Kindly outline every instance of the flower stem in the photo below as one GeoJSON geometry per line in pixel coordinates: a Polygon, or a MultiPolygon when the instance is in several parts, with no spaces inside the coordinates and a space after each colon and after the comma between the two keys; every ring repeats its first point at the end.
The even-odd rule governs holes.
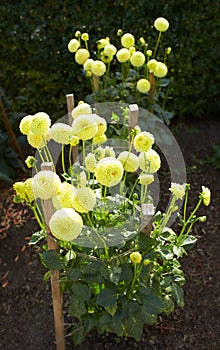
{"type": "Polygon", "coordinates": [[[159,33],[156,44],[153,56],[153,58],[155,58],[158,48],[161,37],[161,32],[159,32],[159,33]]]}
{"type": "Polygon", "coordinates": [[[62,162],[62,168],[64,173],[66,173],[65,166],[64,151],[64,144],[62,144],[62,150],[61,154],[62,162]]]}

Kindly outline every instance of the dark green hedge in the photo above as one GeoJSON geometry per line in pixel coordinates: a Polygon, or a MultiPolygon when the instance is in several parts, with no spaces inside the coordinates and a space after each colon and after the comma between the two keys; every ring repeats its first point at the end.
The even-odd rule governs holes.
{"type": "Polygon", "coordinates": [[[189,0],[127,1],[86,0],[88,1],[52,0],[22,0],[18,1],[8,0],[1,0],[0,7],[1,18],[0,27],[1,44],[0,57],[0,85],[14,101],[15,109],[32,114],[43,109],[56,119],[66,113],[65,93],[74,92],[76,100],[80,100],[90,91],[87,80],[83,77],[79,70],[79,66],[74,62],[73,57],[67,50],[67,45],[77,29],[89,32],[91,41],[107,36],[114,36],[119,28],[137,35],[143,35],[147,37],[154,20],[159,16],[166,17],[170,23],[170,28],[165,37],[168,43],[173,49],[169,64],[173,71],[172,94],[174,98],[171,107],[177,114],[185,116],[189,115],[200,116],[215,113],[220,110],[219,93],[220,69],[219,57],[220,47],[219,41],[220,31],[219,2],[207,0],[189,0]]]}

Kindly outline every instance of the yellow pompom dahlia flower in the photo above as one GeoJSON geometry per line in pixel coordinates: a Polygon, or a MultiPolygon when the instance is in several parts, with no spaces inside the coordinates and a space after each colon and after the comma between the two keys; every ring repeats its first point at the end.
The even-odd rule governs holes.
{"type": "Polygon", "coordinates": [[[111,187],[117,185],[121,180],[123,176],[123,167],[120,161],[117,159],[109,157],[110,158],[105,158],[100,160],[97,164],[95,171],[95,175],[97,180],[100,184],[104,186],[111,187]]]}
{"type": "Polygon", "coordinates": [[[78,188],[74,191],[73,200],[73,208],[78,212],[83,213],[87,213],[93,209],[96,204],[96,199],[95,194],[93,190],[87,187],[80,187],[82,188],[78,188]]]}
{"type": "Polygon", "coordinates": [[[154,137],[151,133],[144,131],[137,134],[134,139],[134,147],[136,150],[137,151],[142,152],[146,152],[150,150],[154,142],[154,137]]]}
{"type": "Polygon", "coordinates": [[[44,200],[51,198],[57,194],[61,182],[59,176],[55,173],[53,171],[47,170],[43,170],[39,172],[33,177],[33,193],[34,191],[35,198],[40,198],[44,200]]]}
{"type": "Polygon", "coordinates": [[[147,152],[144,152],[140,153],[139,157],[140,167],[143,170],[149,173],[154,173],[158,171],[161,165],[161,162],[159,154],[154,150],[153,151],[152,149],[147,152]]]}
{"type": "Polygon", "coordinates": [[[133,172],[137,171],[137,170],[139,166],[139,157],[132,153],[127,151],[124,151],[120,153],[117,159],[121,162],[125,171],[129,172],[133,172]]]}

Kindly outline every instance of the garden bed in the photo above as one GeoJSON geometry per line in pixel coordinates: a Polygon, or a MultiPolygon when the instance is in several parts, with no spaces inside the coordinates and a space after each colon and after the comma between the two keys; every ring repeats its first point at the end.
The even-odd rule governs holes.
{"type": "MultiPolygon", "coordinates": [[[[220,144],[220,132],[218,118],[193,120],[185,124],[179,123],[175,133],[183,153],[187,168],[188,176],[187,182],[191,184],[191,203],[196,202],[198,192],[203,184],[212,190],[212,202],[208,208],[202,209],[207,218],[207,222],[201,226],[195,227],[194,234],[198,239],[196,246],[182,261],[186,279],[186,283],[184,287],[185,295],[185,305],[183,309],[178,308],[169,317],[161,316],[155,326],[146,326],[141,342],[136,342],[132,339],[120,340],[112,335],[100,336],[93,331],[81,346],[74,347],[67,336],[67,350],[74,349],[78,350],[83,349],[119,349],[176,350],[216,350],[220,348],[220,323],[219,312],[220,298],[219,294],[220,286],[219,278],[220,272],[220,248],[219,231],[220,227],[219,214],[220,210],[219,191],[219,170],[215,170],[207,161],[212,154],[210,144],[220,144]]],[[[0,326],[0,349],[5,350],[52,350],[56,350],[50,287],[42,282],[45,271],[40,262],[38,252],[33,248],[28,246],[28,238],[38,227],[30,212],[12,202],[13,191],[11,187],[1,183],[0,192],[0,212],[1,216],[0,237],[0,264],[1,282],[0,293],[1,303],[0,326]]]]}

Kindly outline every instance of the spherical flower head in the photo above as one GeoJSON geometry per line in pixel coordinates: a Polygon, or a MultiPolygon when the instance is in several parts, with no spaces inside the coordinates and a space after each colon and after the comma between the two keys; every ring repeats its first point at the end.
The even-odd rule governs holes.
{"type": "Polygon", "coordinates": [[[98,130],[98,126],[96,121],[95,118],[92,117],[92,113],[91,115],[83,115],[83,114],[74,119],[72,126],[73,134],[74,135],[78,136],[81,140],[88,140],[94,138],[96,135],[98,130]]]}
{"type": "Polygon", "coordinates": [[[79,175],[79,187],[86,187],[87,182],[87,178],[86,173],[85,171],[81,171],[79,175]]]}
{"type": "Polygon", "coordinates": [[[28,178],[24,183],[25,196],[28,200],[29,202],[33,202],[35,198],[33,190],[33,180],[32,178],[28,178]]]}
{"type": "Polygon", "coordinates": [[[134,139],[134,148],[139,152],[146,152],[150,150],[154,142],[154,137],[151,133],[144,131],[137,134],[134,139]]]}
{"type": "Polygon", "coordinates": [[[56,192],[58,193],[56,195],[52,197],[53,206],[57,209],[66,208],[73,208],[73,196],[75,188],[70,184],[66,182],[63,182],[62,184],[61,182],[56,192]]]}
{"type": "Polygon", "coordinates": [[[141,174],[139,177],[139,183],[142,185],[147,186],[153,182],[154,181],[154,177],[153,174],[141,174]]]}
{"type": "Polygon", "coordinates": [[[137,51],[133,53],[130,59],[131,64],[135,67],[141,67],[145,62],[145,56],[141,51],[137,51]]]}
{"type": "Polygon", "coordinates": [[[95,60],[92,64],[91,71],[93,74],[100,77],[105,74],[106,70],[106,66],[105,63],[99,60],[95,60]]]}
{"type": "Polygon", "coordinates": [[[77,238],[80,234],[82,230],[83,226],[83,221],[80,215],[74,209],[70,208],[63,208],[61,209],[56,211],[52,216],[49,222],[49,226],[52,234],[55,237],[60,240],[69,242],[77,238]]]}
{"type": "Polygon", "coordinates": [[[135,39],[133,35],[129,33],[125,33],[121,38],[121,45],[126,48],[131,48],[129,47],[134,46],[135,42],[135,39]]]}
{"type": "Polygon", "coordinates": [[[154,70],[154,75],[159,78],[162,78],[166,76],[168,71],[168,69],[166,65],[162,62],[158,62],[157,61],[156,66],[154,70]]]}
{"type": "Polygon", "coordinates": [[[43,112],[39,112],[34,115],[32,119],[30,130],[34,135],[46,135],[49,130],[51,124],[51,120],[47,113],[43,112]]]}
{"type": "Polygon", "coordinates": [[[51,198],[57,194],[61,182],[58,175],[52,171],[48,170],[43,170],[39,172],[33,177],[33,193],[34,191],[35,198],[39,198],[45,200],[51,198]]]}
{"type": "Polygon", "coordinates": [[[69,140],[69,144],[74,147],[78,145],[79,141],[80,140],[78,136],[71,136],[69,140]]]}
{"type": "Polygon", "coordinates": [[[104,48],[104,47],[110,43],[110,39],[107,37],[99,40],[98,39],[97,46],[97,47],[99,50],[104,48]]]}
{"type": "Polygon", "coordinates": [[[95,171],[97,162],[94,154],[92,153],[88,153],[85,159],[85,165],[88,171],[92,172],[93,174],[95,171]]]}
{"type": "Polygon", "coordinates": [[[142,255],[138,252],[134,252],[130,254],[130,259],[134,264],[138,264],[140,263],[142,259],[142,255]]]}
{"type": "Polygon", "coordinates": [[[68,48],[69,52],[74,53],[77,51],[80,46],[80,44],[78,40],[76,39],[72,39],[68,44],[68,48]]]}
{"type": "Polygon", "coordinates": [[[95,155],[95,159],[98,161],[104,158],[105,156],[105,149],[103,147],[99,147],[95,149],[94,154],[95,155]]]}
{"type": "Polygon", "coordinates": [[[142,78],[143,79],[139,79],[137,83],[137,87],[136,85],[138,91],[142,93],[148,93],[150,91],[151,85],[149,81],[149,80],[142,78]]]}
{"type": "Polygon", "coordinates": [[[125,171],[130,172],[136,172],[139,167],[139,157],[132,153],[127,151],[124,151],[120,153],[117,159],[121,162],[125,171]]]}
{"type": "Polygon", "coordinates": [[[95,114],[92,114],[92,116],[96,121],[98,126],[98,130],[96,136],[98,136],[102,135],[106,132],[107,128],[107,124],[105,119],[95,114]]]}
{"type": "Polygon", "coordinates": [[[115,46],[111,44],[107,44],[104,48],[104,53],[109,56],[114,56],[116,54],[117,50],[115,46]]]}
{"type": "Polygon", "coordinates": [[[56,142],[60,144],[69,144],[70,139],[72,135],[72,128],[68,125],[64,123],[55,123],[51,128],[51,138],[56,142]]]}
{"type": "Polygon", "coordinates": [[[166,19],[162,17],[158,17],[154,22],[154,26],[159,32],[163,32],[167,31],[169,27],[169,23],[166,19]]]}
{"type": "Polygon", "coordinates": [[[169,189],[172,194],[177,198],[175,199],[183,199],[183,198],[185,194],[186,189],[186,185],[185,183],[181,185],[182,184],[175,183],[171,183],[171,187],[169,189]]]}
{"type": "Polygon", "coordinates": [[[75,59],[76,63],[80,64],[78,65],[83,65],[85,62],[90,56],[90,54],[88,50],[86,49],[84,49],[80,48],[75,54],[75,59]]]}
{"type": "Polygon", "coordinates": [[[111,187],[117,185],[121,180],[123,176],[123,167],[120,161],[114,158],[108,157],[110,158],[105,158],[99,161],[97,164],[95,171],[95,175],[97,180],[100,184],[104,186],[111,187]]]}
{"type": "Polygon", "coordinates": [[[15,190],[17,197],[18,195],[21,199],[25,199],[25,189],[24,182],[16,182],[13,185],[13,189],[15,190]]]}
{"type": "Polygon", "coordinates": [[[159,154],[154,150],[153,151],[152,149],[147,152],[144,152],[140,153],[139,157],[140,167],[143,170],[149,173],[154,173],[158,171],[161,165],[161,162],[159,154]]]}
{"type": "Polygon", "coordinates": [[[130,55],[132,56],[136,51],[135,47],[133,46],[132,45],[129,49],[130,55]]]}
{"type": "Polygon", "coordinates": [[[34,148],[39,149],[45,147],[46,143],[44,137],[40,135],[36,135],[31,132],[29,132],[27,136],[27,140],[30,145],[34,148]]]}
{"type": "Polygon", "coordinates": [[[26,164],[28,168],[33,168],[31,167],[35,166],[37,161],[35,157],[31,156],[28,156],[25,161],[26,164]]]}
{"type": "Polygon", "coordinates": [[[102,52],[101,53],[100,57],[102,62],[106,64],[111,62],[113,60],[113,56],[111,55],[107,55],[104,51],[102,52]]]}
{"type": "Polygon", "coordinates": [[[115,157],[115,153],[112,147],[108,146],[107,145],[104,149],[105,153],[104,157],[113,157],[114,158],[115,157]]]}
{"type": "Polygon", "coordinates": [[[157,60],[153,59],[152,59],[148,61],[147,66],[149,70],[154,71],[156,67],[157,63],[157,60]]]}
{"type": "Polygon", "coordinates": [[[91,108],[89,104],[82,102],[84,103],[81,103],[76,107],[73,109],[72,114],[72,118],[75,119],[82,114],[84,115],[91,114],[92,112],[91,108]]]}
{"type": "Polygon", "coordinates": [[[203,203],[206,207],[207,206],[210,204],[211,197],[211,193],[208,187],[202,186],[202,190],[201,197],[203,201],[203,203]]]}
{"type": "Polygon", "coordinates": [[[91,71],[92,63],[93,65],[94,60],[89,58],[90,59],[87,59],[83,65],[84,70],[87,71],[91,71]]]}
{"type": "Polygon", "coordinates": [[[27,135],[30,131],[30,129],[33,117],[32,115],[28,115],[24,117],[23,117],[21,121],[20,120],[19,128],[22,134],[27,135]]]}
{"type": "Polygon", "coordinates": [[[130,58],[130,53],[128,49],[127,48],[123,48],[119,50],[116,55],[117,59],[120,63],[124,63],[127,62],[130,58]]]}
{"type": "Polygon", "coordinates": [[[89,39],[89,34],[87,33],[82,33],[81,38],[83,41],[88,41],[89,39]]]}
{"type": "Polygon", "coordinates": [[[73,208],[78,212],[83,213],[87,213],[93,209],[96,204],[96,199],[95,194],[93,190],[87,187],[80,187],[82,188],[77,188],[74,193],[73,200],[73,208]]]}
{"type": "Polygon", "coordinates": [[[146,52],[148,57],[151,57],[153,53],[152,50],[147,50],[147,52],[146,52]]]}
{"type": "Polygon", "coordinates": [[[92,144],[99,145],[105,143],[107,140],[107,138],[105,134],[100,135],[96,136],[95,136],[92,141],[94,143],[92,144]]]}

